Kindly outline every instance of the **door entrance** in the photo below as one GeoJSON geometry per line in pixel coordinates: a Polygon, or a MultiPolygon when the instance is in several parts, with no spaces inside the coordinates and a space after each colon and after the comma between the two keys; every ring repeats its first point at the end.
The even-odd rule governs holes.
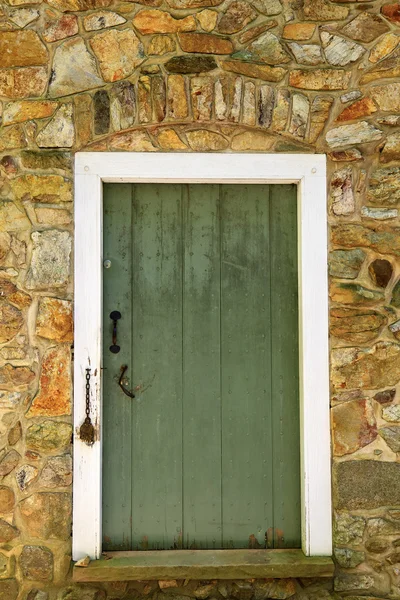
{"type": "Polygon", "coordinates": [[[103,470],[103,550],[132,550],[184,548],[249,548],[300,547],[300,494],[297,264],[296,185],[104,184],[103,470]]]}

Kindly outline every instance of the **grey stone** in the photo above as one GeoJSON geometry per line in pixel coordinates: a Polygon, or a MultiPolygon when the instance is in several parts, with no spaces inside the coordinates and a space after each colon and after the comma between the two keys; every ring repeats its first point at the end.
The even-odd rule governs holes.
{"type": "Polygon", "coordinates": [[[74,133],[73,114],[72,104],[68,104],[63,104],[57,111],[54,116],[50,121],[39,133],[36,138],[36,141],[39,147],[46,148],[62,148],[73,147],[75,135],[74,133]]]}
{"type": "Polygon", "coordinates": [[[31,537],[49,540],[51,539],[62,540],[70,540],[71,532],[72,499],[70,493],[39,492],[41,493],[34,493],[20,502],[18,506],[19,518],[26,535],[31,537]]]}
{"type": "Polygon", "coordinates": [[[301,139],[305,138],[310,111],[310,103],[308,97],[302,94],[294,93],[292,96],[292,106],[291,117],[289,125],[289,133],[294,136],[301,139]]]}
{"type": "Polygon", "coordinates": [[[324,48],[325,57],[330,64],[336,66],[344,66],[356,61],[365,53],[365,48],[355,42],[351,42],[340,36],[334,35],[322,30],[321,35],[322,44],[324,48]]]}
{"type": "Polygon", "coordinates": [[[385,441],[389,447],[393,452],[400,452],[400,427],[396,426],[392,426],[379,429],[379,434],[385,441]]]}
{"type": "Polygon", "coordinates": [[[337,514],[333,526],[333,536],[335,544],[343,545],[351,543],[352,544],[357,545],[362,543],[366,523],[364,518],[343,513],[344,514],[337,514]]]}
{"type": "Polygon", "coordinates": [[[400,524],[391,521],[380,517],[368,519],[367,524],[367,533],[369,537],[380,536],[385,536],[392,535],[400,533],[400,524]]]}
{"type": "Polygon", "coordinates": [[[330,184],[331,204],[332,210],[334,214],[340,216],[352,214],[355,209],[355,202],[353,190],[352,171],[352,167],[345,167],[333,173],[330,184]]]}
{"type": "Polygon", "coordinates": [[[32,233],[33,249],[31,264],[26,280],[26,287],[30,289],[44,289],[56,287],[61,287],[67,284],[69,278],[71,246],[72,242],[70,233],[53,230],[32,233]]]}
{"type": "Polygon", "coordinates": [[[377,122],[380,124],[388,126],[396,127],[400,126],[400,115],[388,115],[377,118],[377,122]]]}
{"type": "Polygon", "coordinates": [[[53,573],[53,556],[51,551],[47,548],[40,546],[25,545],[19,558],[19,564],[24,578],[29,580],[40,581],[48,581],[52,579],[53,573]]]}
{"type": "Polygon", "coordinates": [[[265,63],[269,65],[275,65],[290,62],[290,57],[277,36],[272,33],[267,31],[249,45],[246,49],[238,51],[232,55],[232,58],[248,61],[265,63]]]}
{"type": "Polygon", "coordinates": [[[378,15],[367,12],[362,12],[342,28],[342,32],[347,36],[354,40],[365,42],[370,42],[389,30],[388,24],[378,15]]]}
{"type": "Polygon", "coordinates": [[[362,121],[357,123],[349,125],[343,125],[330,130],[326,135],[326,140],[330,147],[335,148],[343,146],[365,143],[367,143],[380,140],[384,133],[366,121],[362,121]]]}
{"type": "Polygon", "coordinates": [[[53,61],[52,72],[50,79],[49,92],[49,97],[57,97],[88,90],[104,85],[103,81],[99,76],[95,60],[86,47],[83,39],[78,37],[66,41],[56,48],[53,61]]]}
{"type": "Polygon", "coordinates": [[[395,285],[392,291],[391,305],[397,308],[400,308],[400,280],[398,280],[395,285]]]}
{"type": "Polygon", "coordinates": [[[20,27],[23,28],[30,23],[34,21],[39,18],[40,14],[38,10],[33,8],[22,8],[18,9],[9,11],[8,16],[11,21],[20,27]]]}
{"type": "Polygon", "coordinates": [[[71,455],[67,454],[66,455],[58,456],[50,458],[45,465],[41,474],[40,480],[39,482],[41,486],[48,488],[62,487],[71,485],[72,481],[72,459],[71,455]]]}
{"type": "Polygon", "coordinates": [[[15,409],[20,403],[22,399],[23,394],[19,392],[14,392],[0,391],[0,409],[15,409]]]}
{"type": "Polygon", "coordinates": [[[334,479],[336,483],[333,487],[336,507],[340,510],[373,509],[383,506],[391,506],[400,504],[400,464],[391,462],[363,460],[361,461],[347,461],[334,464],[333,471],[334,479]]]}
{"type": "Polygon", "coordinates": [[[334,555],[339,566],[346,568],[354,568],[360,564],[365,560],[365,556],[364,552],[358,551],[353,550],[349,548],[334,548],[334,555]]]}
{"type": "Polygon", "coordinates": [[[8,570],[9,560],[7,556],[2,553],[0,553],[0,576],[5,574],[8,570]]]}
{"type": "Polygon", "coordinates": [[[329,253],[329,274],[334,277],[349,279],[355,279],[359,273],[366,256],[364,251],[360,249],[355,249],[353,250],[334,250],[329,253]]]}
{"type": "Polygon", "coordinates": [[[25,491],[28,486],[37,478],[38,473],[38,469],[31,465],[27,464],[22,466],[16,471],[15,475],[18,487],[21,491],[25,491]]]}
{"type": "Polygon", "coordinates": [[[135,87],[130,82],[126,81],[122,81],[113,86],[111,93],[111,105],[110,103],[111,120],[114,132],[131,127],[135,123],[136,107],[135,87]]]}
{"type": "Polygon", "coordinates": [[[340,592],[358,590],[367,590],[374,586],[374,577],[367,575],[341,575],[334,578],[334,589],[336,592],[340,592]]]}
{"type": "Polygon", "coordinates": [[[356,100],[362,97],[362,92],[358,90],[354,90],[341,95],[340,99],[342,103],[345,103],[356,100]]]}
{"type": "Polygon", "coordinates": [[[276,15],[282,13],[282,3],[278,0],[250,0],[252,5],[260,12],[268,16],[276,15]]]}
{"type": "Polygon", "coordinates": [[[264,85],[260,87],[258,101],[258,116],[257,118],[259,126],[267,128],[271,125],[272,115],[272,111],[274,106],[274,102],[275,94],[273,87],[268,85],[264,85]]]}
{"type": "Polygon", "coordinates": [[[383,408],[382,413],[382,418],[389,422],[400,422],[400,404],[395,404],[397,405],[393,405],[383,408]]]}
{"type": "Polygon", "coordinates": [[[361,209],[361,213],[362,217],[375,219],[378,220],[387,220],[394,219],[398,217],[398,210],[396,209],[380,208],[376,208],[364,206],[361,209]]]}
{"type": "Polygon", "coordinates": [[[325,61],[322,55],[322,51],[320,46],[315,44],[300,44],[296,42],[292,42],[287,44],[294,56],[297,63],[304,65],[317,65],[325,61]]]}
{"type": "Polygon", "coordinates": [[[27,600],[48,600],[49,596],[47,592],[43,590],[32,589],[29,593],[26,599],[27,600]]]}

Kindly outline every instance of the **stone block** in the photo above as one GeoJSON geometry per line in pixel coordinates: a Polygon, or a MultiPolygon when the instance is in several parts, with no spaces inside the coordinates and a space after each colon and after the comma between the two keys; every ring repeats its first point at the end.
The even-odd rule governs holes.
{"type": "Polygon", "coordinates": [[[400,464],[392,462],[363,460],[359,461],[347,461],[333,464],[334,486],[334,505],[341,510],[376,509],[380,507],[400,504],[400,464]]]}

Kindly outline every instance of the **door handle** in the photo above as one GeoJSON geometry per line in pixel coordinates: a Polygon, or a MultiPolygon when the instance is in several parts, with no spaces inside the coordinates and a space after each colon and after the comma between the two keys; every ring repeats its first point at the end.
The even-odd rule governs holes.
{"type": "Polygon", "coordinates": [[[113,323],[112,344],[109,348],[110,351],[115,354],[120,352],[120,347],[117,343],[117,324],[119,319],[120,321],[121,317],[121,313],[118,311],[112,311],[110,314],[110,318],[112,319],[113,323]]]}
{"type": "Polygon", "coordinates": [[[128,368],[128,366],[126,365],[122,365],[121,368],[120,376],[118,382],[118,384],[122,390],[127,396],[131,398],[135,398],[135,397],[134,393],[129,390],[124,386],[123,382],[123,378],[128,368]]]}

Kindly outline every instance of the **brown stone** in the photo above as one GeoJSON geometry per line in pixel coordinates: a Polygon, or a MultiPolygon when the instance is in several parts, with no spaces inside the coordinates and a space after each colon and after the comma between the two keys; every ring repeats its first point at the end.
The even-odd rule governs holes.
{"type": "Polygon", "coordinates": [[[70,211],[65,209],[59,208],[35,207],[34,210],[36,218],[38,223],[52,226],[67,225],[72,222],[72,215],[70,211]]]}
{"type": "Polygon", "coordinates": [[[214,7],[220,5],[224,0],[168,0],[168,4],[171,8],[178,9],[190,9],[208,7],[214,7]]]}
{"type": "Polygon", "coordinates": [[[21,457],[19,453],[16,450],[12,449],[0,460],[0,476],[3,477],[7,475],[14,470],[18,463],[21,457]]]}
{"type": "Polygon", "coordinates": [[[220,37],[212,34],[202,33],[178,33],[178,39],[183,51],[193,53],[216,54],[231,54],[233,51],[233,43],[227,38],[220,37]]]}
{"type": "Polygon", "coordinates": [[[43,175],[27,174],[16,178],[12,182],[12,188],[14,195],[17,200],[29,200],[33,202],[51,203],[60,202],[70,202],[72,199],[72,181],[59,175],[43,175]]]}
{"type": "Polygon", "coordinates": [[[2,32],[0,36],[0,67],[19,67],[36,66],[46,64],[48,60],[48,54],[46,48],[40,39],[37,33],[31,30],[19,31],[2,32]]]}
{"type": "Polygon", "coordinates": [[[28,417],[43,416],[53,416],[69,415],[71,411],[71,360],[69,347],[64,345],[48,350],[43,359],[39,382],[39,391],[33,402],[27,415],[28,417]]]}
{"type": "Polygon", "coordinates": [[[151,141],[147,132],[145,131],[133,131],[131,132],[116,134],[110,137],[108,144],[111,150],[140,151],[148,151],[150,152],[158,150],[151,141]]]}
{"type": "Polygon", "coordinates": [[[11,389],[15,386],[25,386],[31,383],[35,378],[35,374],[27,367],[14,367],[10,364],[6,364],[6,365],[0,368],[0,389],[11,389]]]}
{"type": "Polygon", "coordinates": [[[143,10],[136,14],[133,20],[133,25],[141,34],[166,33],[173,33],[187,31],[194,31],[196,28],[196,23],[195,19],[192,15],[179,19],[177,19],[168,13],[163,11],[154,9],[155,10],[143,10]]]}
{"type": "Polygon", "coordinates": [[[348,8],[340,6],[337,6],[325,0],[305,0],[303,6],[304,18],[314,21],[321,21],[340,20],[344,19],[348,16],[349,12],[348,8]]]}
{"type": "Polygon", "coordinates": [[[333,98],[330,96],[316,96],[311,103],[310,116],[310,125],[308,134],[306,138],[309,143],[314,143],[318,138],[322,132],[327,122],[333,102],[333,98]]]}
{"type": "Polygon", "coordinates": [[[378,554],[386,552],[388,549],[390,544],[387,540],[379,538],[371,538],[366,541],[365,546],[366,550],[371,553],[378,554]]]}
{"type": "Polygon", "coordinates": [[[371,443],[377,436],[377,429],[372,407],[369,401],[365,400],[358,400],[341,404],[331,408],[333,444],[333,451],[335,456],[342,456],[350,454],[363,447],[371,443]]]}
{"type": "Polygon", "coordinates": [[[88,118],[92,111],[92,100],[90,94],[82,94],[74,97],[75,112],[74,110],[75,118],[75,129],[77,138],[80,146],[85,146],[93,139],[93,122],[91,118],[88,118]]]}
{"type": "Polygon", "coordinates": [[[16,69],[0,69],[0,95],[5,97],[18,99],[21,98],[42,96],[46,88],[48,80],[46,67],[24,67],[16,69]]]}
{"type": "Polygon", "coordinates": [[[72,458],[70,454],[65,454],[65,455],[49,458],[43,469],[40,479],[40,485],[46,488],[54,488],[70,486],[72,482],[72,458]]]}
{"type": "Polygon", "coordinates": [[[209,77],[195,77],[191,79],[190,86],[193,115],[193,119],[196,121],[206,121],[211,119],[212,110],[213,88],[213,80],[209,77]]]}
{"type": "MultiPolygon", "coordinates": [[[[0,519],[0,543],[7,543],[16,538],[20,533],[18,529],[2,519],[0,519]]],[[[8,600],[9,596],[5,596],[3,600],[8,600]]],[[[1,598],[1,591],[0,593],[0,600],[1,598]]]]}
{"type": "Polygon", "coordinates": [[[143,46],[139,39],[133,31],[129,29],[119,30],[114,29],[96,35],[90,40],[90,44],[99,62],[101,74],[104,80],[108,82],[116,81],[124,78],[132,74],[138,65],[142,63],[144,59],[144,55],[143,46]]]}
{"type": "Polygon", "coordinates": [[[368,193],[368,201],[373,204],[378,204],[378,206],[386,205],[395,206],[400,204],[400,168],[396,166],[388,167],[375,169],[372,173],[370,177],[368,193]]]}
{"type": "Polygon", "coordinates": [[[112,0],[48,0],[48,4],[54,8],[62,12],[86,11],[89,10],[108,7],[112,2],[112,0]]]}
{"type": "Polygon", "coordinates": [[[225,150],[228,146],[228,142],[223,136],[218,133],[203,129],[198,130],[194,130],[186,132],[186,136],[188,140],[190,146],[192,150],[200,152],[205,151],[214,151],[225,150]]]}
{"type": "Polygon", "coordinates": [[[390,21],[396,23],[400,23],[400,4],[398,3],[388,3],[390,4],[385,4],[381,7],[381,11],[384,16],[390,21]]]}
{"type": "Polygon", "coordinates": [[[46,101],[21,101],[10,103],[5,105],[3,113],[3,125],[11,125],[29,120],[46,118],[52,116],[58,105],[58,102],[46,101]]]}
{"type": "Polygon", "coordinates": [[[185,119],[188,114],[188,105],[185,86],[185,78],[181,75],[169,75],[167,81],[167,101],[169,118],[178,119],[185,119]]]}
{"type": "Polygon", "coordinates": [[[0,488],[0,513],[4,514],[10,512],[13,508],[15,504],[15,495],[12,489],[6,486],[1,485],[0,488]]]}
{"type": "Polygon", "coordinates": [[[400,159],[400,133],[398,132],[388,135],[380,154],[380,161],[383,163],[391,162],[396,160],[396,161],[400,159]]]}
{"type": "Polygon", "coordinates": [[[355,102],[348,106],[340,113],[336,119],[337,122],[352,120],[362,117],[368,116],[372,114],[378,110],[376,104],[371,98],[366,97],[362,99],[355,102]]]}
{"type": "Polygon", "coordinates": [[[199,73],[210,71],[215,69],[217,66],[215,59],[209,56],[176,56],[172,58],[164,65],[167,72],[180,74],[199,73]]]}
{"type": "Polygon", "coordinates": [[[221,63],[221,65],[224,70],[244,75],[248,77],[252,77],[264,80],[265,81],[278,82],[282,80],[287,71],[286,69],[279,67],[250,63],[243,61],[236,60],[228,61],[227,60],[221,63]]]}
{"type": "Polygon", "coordinates": [[[36,335],[59,342],[73,342],[73,329],[72,306],[71,302],[50,297],[41,297],[39,303],[39,307],[36,325],[36,335]]]}
{"type": "Polygon", "coordinates": [[[289,77],[289,86],[310,90],[342,90],[347,89],[350,79],[351,73],[345,71],[341,69],[325,69],[303,70],[298,69],[290,72],[289,77]]]}
{"type": "Polygon", "coordinates": [[[384,59],[379,62],[373,67],[363,74],[360,80],[360,84],[368,83],[372,81],[383,78],[392,78],[399,77],[400,73],[400,49],[398,48],[388,57],[384,59]]]}
{"type": "Polygon", "coordinates": [[[183,142],[178,135],[175,130],[167,128],[162,130],[156,134],[158,143],[162,149],[167,150],[183,150],[187,149],[187,145],[183,142]]]}
{"type": "Polygon", "coordinates": [[[332,382],[336,389],[352,389],[356,388],[371,389],[383,388],[386,385],[396,385],[400,379],[400,345],[392,342],[377,342],[371,349],[362,350],[355,348],[346,348],[334,350],[332,354],[332,368],[331,372],[332,382]]]}
{"type": "Polygon", "coordinates": [[[384,506],[391,506],[400,504],[400,463],[368,460],[357,461],[346,461],[334,464],[333,473],[335,483],[333,487],[335,504],[339,510],[374,509],[384,506]]]}
{"type": "Polygon", "coordinates": [[[253,27],[248,29],[239,36],[239,41],[241,44],[245,44],[250,41],[256,38],[263,33],[274,27],[278,25],[277,21],[273,19],[265,23],[253,27]]]}
{"type": "Polygon", "coordinates": [[[361,344],[372,341],[380,332],[382,328],[388,321],[387,317],[373,310],[338,307],[331,309],[330,316],[330,330],[331,334],[341,339],[358,344],[361,344]]]}
{"type": "Polygon", "coordinates": [[[57,18],[57,13],[48,14],[48,18],[45,25],[45,29],[43,35],[44,40],[49,43],[64,39],[76,35],[78,32],[78,24],[77,17],[74,15],[67,14],[57,18]]]}
{"type": "Polygon", "coordinates": [[[257,17],[257,13],[249,3],[242,0],[233,0],[228,6],[221,18],[218,25],[218,32],[226,34],[232,34],[240,31],[249,23],[257,17]]]}
{"type": "MultiPolygon", "coordinates": [[[[252,593],[251,596],[256,600],[264,600],[268,599],[285,600],[294,596],[297,590],[296,579],[287,578],[285,579],[269,579],[259,580],[254,583],[254,597],[252,593]]],[[[238,593],[233,596],[239,599],[244,597],[244,590],[239,588],[238,593]]],[[[250,584],[250,590],[253,592],[252,586],[250,584]]]]}
{"type": "Polygon", "coordinates": [[[342,32],[351,39],[363,42],[370,42],[374,40],[379,36],[389,31],[389,27],[385,21],[378,15],[367,12],[362,12],[342,28],[342,32]]]}
{"type": "Polygon", "coordinates": [[[9,430],[8,437],[8,442],[9,446],[14,446],[21,439],[22,435],[22,429],[21,422],[19,421],[9,430]]]}
{"type": "Polygon", "coordinates": [[[380,286],[378,287],[386,288],[391,278],[393,273],[393,269],[392,265],[388,260],[382,259],[377,259],[370,263],[368,270],[371,278],[375,285],[380,286]]]}
{"type": "Polygon", "coordinates": [[[48,581],[52,579],[53,573],[53,556],[51,551],[47,548],[39,546],[24,546],[21,554],[19,558],[19,564],[24,578],[28,580],[41,581],[48,581]]]}
{"type": "Polygon", "coordinates": [[[389,389],[391,390],[386,390],[379,392],[373,396],[374,400],[383,405],[386,404],[390,403],[394,400],[396,393],[396,389],[389,389]]]}
{"type": "Polygon", "coordinates": [[[275,138],[269,134],[259,131],[247,131],[239,134],[233,137],[232,142],[232,149],[236,151],[267,151],[271,149],[275,142],[275,138]]]}
{"type": "Polygon", "coordinates": [[[310,39],[313,35],[315,31],[316,27],[316,23],[299,22],[301,23],[289,23],[284,26],[282,37],[285,39],[298,41],[310,39]]]}
{"type": "Polygon", "coordinates": [[[31,297],[18,289],[15,284],[4,280],[0,282],[0,297],[4,300],[6,300],[20,309],[26,308],[30,305],[31,301],[31,297]]]}
{"type": "Polygon", "coordinates": [[[70,537],[70,526],[72,507],[72,501],[70,493],[59,493],[47,492],[45,493],[35,493],[20,502],[19,507],[20,517],[25,529],[27,535],[34,537],[49,540],[47,539],[68,540],[70,537]]]}
{"type": "Polygon", "coordinates": [[[377,226],[373,228],[351,223],[344,224],[332,227],[332,242],[338,245],[346,247],[368,247],[382,254],[392,254],[400,257],[400,233],[398,229],[386,229],[381,226],[377,226]]]}

